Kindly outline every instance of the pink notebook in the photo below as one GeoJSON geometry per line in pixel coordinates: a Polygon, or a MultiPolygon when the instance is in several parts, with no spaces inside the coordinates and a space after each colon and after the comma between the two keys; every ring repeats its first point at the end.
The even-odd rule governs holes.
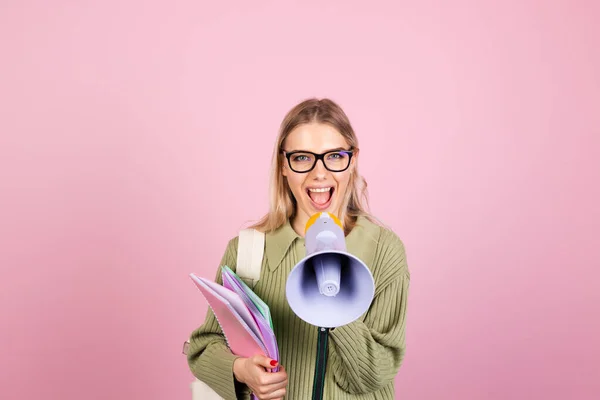
{"type": "Polygon", "coordinates": [[[258,331],[258,327],[249,325],[256,324],[251,315],[249,321],[247,315],[241,315],[248,311],[239,296],[220,285],[204,278],[198,277],[192,273],[190,276],[207,301],[215,316],[222,330],[227,342],[228,346],[234,354],[244,357],[250,357],[257,354],[267,355],[267,352],[262,341],[255,332],[258,331]]]}

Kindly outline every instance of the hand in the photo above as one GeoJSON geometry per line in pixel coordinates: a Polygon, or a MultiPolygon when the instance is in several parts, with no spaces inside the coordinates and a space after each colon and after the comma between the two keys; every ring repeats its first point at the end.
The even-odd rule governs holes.
{"type": "Polygon", "coordinates": [[[238,358],[234,361],[233,372],[236,379],[240,382],[246,384],[259,400],[281,400],[286,393],[286,387],[288,382],[286,370],[281,365],[278,372],[269,372],[278,365],[276,361],[262,355],[256,355],[250,358],[238,358]]]}

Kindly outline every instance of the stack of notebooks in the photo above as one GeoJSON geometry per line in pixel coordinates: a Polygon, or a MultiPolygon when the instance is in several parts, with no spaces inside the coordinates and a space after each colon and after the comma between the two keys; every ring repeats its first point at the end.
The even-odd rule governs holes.
{"type": "MultiPolygon", "coordinates": [[[[222,269],[223,286],[210,280],[190,274],[191,278],[207,301],[215,316],[224,334],[228,346],[233,353],[242,357],[251,357],[257,354],[262,354],[275,360],[279,360],[278,349],[269,308],[229,267],[225,266],[222,269]]],[[[276,372],[278,367],[272,370],[276,372]]]]}

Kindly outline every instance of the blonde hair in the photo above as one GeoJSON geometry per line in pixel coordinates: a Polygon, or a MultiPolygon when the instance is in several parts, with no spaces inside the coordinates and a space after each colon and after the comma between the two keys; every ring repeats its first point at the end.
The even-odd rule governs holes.
{"type": "MultiPolygon", "coordinates": [[[[270,210],[264,217],[250,227],[267,233],[277,229],[295,216],[297,209],[296,201],[286,179],[282,174],[285,158],[282,153],[282,146],[289,134],[299,125],[311,123],[318,123],[329,124],[337,130],[354,150],[358,150],[358,140],[348,118],[340,106],[331,100],[311,98],[300,103],[290,110],[282,121],[277,139],[273,150],[270,183],[270,210]]],[[[367,184],[365,180],[358,172],[357,157],[350,175],[349,183],[341,207],[339,218],[343,223],[346,234],[354,227],[357,217],[364,216],[373,220],[367,210],[368,205],[367,184]]]]}

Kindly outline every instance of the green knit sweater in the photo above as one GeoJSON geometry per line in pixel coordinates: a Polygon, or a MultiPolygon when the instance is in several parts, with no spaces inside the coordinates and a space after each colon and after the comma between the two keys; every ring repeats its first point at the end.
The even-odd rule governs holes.
{"type": "MultiPolygon", "coordinates": [[[[405,355],[405,332],[407,301],[410,276],[406,261],[403,243],[393,232],[361,217],[346,238],[347,251],[362,260],[371,269],[375,282],[375,297],[369,310],[359,319],[349,324],[330,331],[324,390],[324,399],[338,400],[371,399],[375,400],[394,399],[394,379],[405,355]]],[[[288,373],[287,399],[294,400],[311,399],[317,347],[317,327],[307,324],[296,316],[288,306],[285,296],[285,286],[288,275],[297,262],[305,256],[304,239],[295,232],[289,222],[265,237],[265,252],[260,278],[253,291],[269,305],[280,352],[280,362],[288,373]]],[[[235,381],[233,374],[233,363],[236,357],[229,350],[213,313],[208,311],[204,324],[191,334],[188,358],[190,369],[195,376],[205,382],[226,400],[249,399],[250,394],[247,387],[235,381]]],[[[238,237],[229,242],[221,263],[235,270],[236,265],[238,237]]],[[[222,280],[219,268],[216,280],[220,285],[222,280]]]]}

